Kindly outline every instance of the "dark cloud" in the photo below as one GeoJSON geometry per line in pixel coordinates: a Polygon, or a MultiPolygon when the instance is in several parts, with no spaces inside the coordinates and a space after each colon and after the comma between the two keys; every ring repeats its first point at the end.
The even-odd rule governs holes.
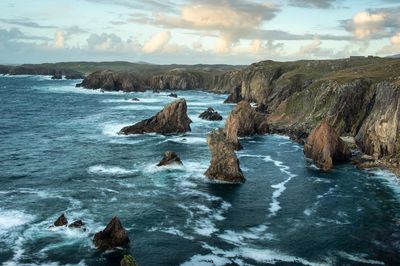
{"type": "Polygon", "coordinates": [[[20,31],[20,30],[16,28],[12,28],[8,30],[4,29],[0,29],[0,42],[4,43],[5,42],[26,41],[48,41],[53,40],[50,38],[41,36],[27,35],[20,31]]]}
{"type": "Polygon", "coordinates": [[[311,7],[314,8],[318,8],[325,9],[335,7],[333,6],[341,0],[289,0],[289,4],[293,5],[294,6],[309,8],[311,7]]]}
{"type": "Polygon", "coordinates": [[[33,28],[49,29],[53,29],[56,28],[55,26],[41,25],[29,19],[25,18],[19,18],[17,19],[0,19],[0,22],[13,25],[26,27],[33,28]]]}

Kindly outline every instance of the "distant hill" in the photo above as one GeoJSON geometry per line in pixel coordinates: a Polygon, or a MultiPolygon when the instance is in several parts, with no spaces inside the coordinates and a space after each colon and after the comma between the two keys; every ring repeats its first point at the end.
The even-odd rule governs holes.
{"type": "Polygon", "coordinates": [[[389,56],[389,58],[400,58],[400,54],[396,54],[396,55],[389,56]]]}

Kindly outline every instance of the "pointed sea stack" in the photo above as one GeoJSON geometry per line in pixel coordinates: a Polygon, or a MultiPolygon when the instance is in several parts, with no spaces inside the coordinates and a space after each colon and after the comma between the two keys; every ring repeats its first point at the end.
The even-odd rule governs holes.
{"type": "Polygon", "coordinates": [[[117,247],[121,247],[125,246],[129,244],[130,240],[126,231],[123,227],[118,217],[114,217],[108,224],[105,229],[95,234],[93,241],[97,249],[102,250],[109,250],[117,247]]]}
{"type": "Polygon", "coordinates": [[[58,227],[59,226],[66,226],[68,223],[68,221],[64,214],[61,214],[58,218],[54,223],[54,226],[58,227]]]}
{"type": "Polygon", "coordinates": [[[182,165],[182,162],[178,155],[175,152],[171,151],[167,151],[166,153],[165,151],[163,158],[157,165],[158,166],[164,166],[172,164],[175,164],[182,165]]]}
{"type": "Polygon", "coordinates": [[[212,131],[208,136],[207,140],[208,144],[211,154],[211,160],[210,165],[208,169],[205,174],[209,179],[233,183],[242,183],[246,180],[240,168],[239,160],[236,155],[234,150],[234,146],[227,140],[225,134],[221,128],[216,131],[212,131]]]}
{"type": "Polygon", "coordinates": [[[158,113],[154,116],[148,119],[146,119],[133,125],[122,128],[118,133],[123,135],[136,134],[153,133],[166,134],[183,133],[191,130],[190,125],[191,121],[187,114],[187,105],[185,99],[179,99],[165,106],[163,110],[158,113]]]}
{"type": "Polygon", "coordinates": [[[229,115],[226,121],[224,130],[228,140],[233,144],[236,150],[243,149],[238,139],[240,137],[252,136],[256,134],[266,134],[268,131],[268,127],[265,121],[265,116],[255,111],[247,101],[242,101],[238,103],[229,115]]]}
{"type": "Polygon", "coordinates": [[[347,160],[351,156],[351,152],[347,145],[341,140],[339,136],[334,129],[330,126],[326,120],[323,120],[318,126],[314,128],[308,137],[306,142],[304,146],[304,153],[306,157],[312,159],[316,164],[320,168],[325,171],[332,169],[335,163],[347,160]]]}

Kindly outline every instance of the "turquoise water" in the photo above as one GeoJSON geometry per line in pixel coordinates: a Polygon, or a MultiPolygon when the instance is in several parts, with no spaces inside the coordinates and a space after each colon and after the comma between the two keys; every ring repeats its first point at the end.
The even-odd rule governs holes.
{"type": "Polygon", "coordinates": [[[122,127],[152,116],[166,104],[174,100],[165,93],[103,93],[73,87],[80,81],[52,80],[48,77],[23,76],[19,77],[0,77],[0,263],[7,265],[118,265],[121,254],[133,253],[140,265],[346,265],[400,265],[400,259],[400,185],[394,176],[384,171],[361,171],[348,164],[341,165],[329,173],[323,173],[305,161],[301,147],[282,136],[272,135],[246,138],[241,141],[245,149],[237,153],[248,182],[242,185],[215,184],[202,175],[208,166],[210,158],[206,142],[206,135],[211,129],[223,126],[223,121],[212,122],[200,120],[197,116],[208,107],[218,110],[225,118],[233,106],[221,104],[226,96],[192,91],[177,93],[187,100],[189,115],[193,121],[191,133],[173,136],[151,134],[139,136],[119,136],[115,133],[122,127]],[[118,215],[129,233],[132,243],[126,250],[102,254],[96,251],[91,241],[94,233],[102,229],[114,215],[118,215]],[[80,218],[87,224],[86,231],[63,228],[48,228],[61,213],[65,213],[70,222],[80,218]],[[182,167],[155,167],[165,150],[177,151],[184,163],[182,167]],[[129,101],[134,97],[140,98],[140,102],[129,101]]]}

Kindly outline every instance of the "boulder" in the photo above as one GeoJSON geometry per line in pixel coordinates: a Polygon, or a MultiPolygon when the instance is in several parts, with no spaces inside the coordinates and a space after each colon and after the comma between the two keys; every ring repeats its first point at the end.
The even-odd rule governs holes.
{"type": "Polygon", "coordinates": [[[54,80],[59,80],[63,78],[62,73],[57,73],[53,75],[51,79],[54,80]]]}
{"type": "Polygon", "coordinates": [[[180,99],[171,103],[164,107],[164,109],[151,118],[144,120],[133,125],[122,128],[119,133],[124,135],[133,134],[138,134],[151,133],[153,132],[161,134],[166,134],[183,133],[191,130],[190,127],[191,120],[187,115],[187,105],[185,99],[180,99]]]}
{"type": "Polygon", "coordinates": [[[228,140],[232,143],[237,150],[241,149],[242,147],[238,139],[240,137],[252,136],[256,134],[266,134],[268,131],[268,126],[265,119],[264,120],[265,116],[255,111],[247,101],[242,101],[236,105],[236,106],[229,115],[226,121],[224,130],[228,140]]]}
{"type": "Polygon", "coordinates": [[[118,217],[115,216],[108,224],[105,229],[95,234],[93,241],[97,249],[104,250],[108,250],[113,249],[117,247],[122,247],[127,245],[130,241],[127,232],[123,227],[118,217]]]}
{"type": "Polygon", "coordinates": [[[81,220],[77,220],[72,223],[68,225],[68,227],[73,228],[80,228],[86,224],[81,220]]]}
{"type": "Polygon", "coordinates": [[[313,129],[308,137],[304,146],[304,153],[306,157],[312,159],[316,164],[320,168],[325,171],[332,169],[335,163],[349,159],[351,155],[351,152],[347,145],[344,143],[336,132],[333,127],[330,126],[326,120],[323,120],[318,126],[313,129]]]}
{"type": "Polygon", "coordinates": [[[54,222],[54,226],[58,227],[59,226],[66,226],[68,223],[68,221],[64,214],[61,214],[61,216],[59,216],[57,220],[54,222]]]}
{"type": "Polygon", "coordinates": [[[168,96],[171,97],[176,98],[179,96],[175,93],[170,93],[168,96]]]}
{"type": "Polygon", "coordinates": [[[225,103],[238,103],[243,100],[242,96],[241,95],[241,86],[236,86],[234,90],[228,97],[224,102],[225,103]]]}
{"type": "Polygon", "coordinates": [[[212,131],[208,136],[207,140],[208,144],[211,154],[211,160],[210,165],[205,174],[209,179],[233,183],[242,183],[246,180],[240,168],[239,161],[235,153],[234,148],[235,148],[230,141],[227,141],[226,136],[222,129],[218,129],[217,131],[212,131]]]}
{"type": "Polygon", "coordinates": [[[213,108],[209,107],[206,111],[202,112],[199,116],[199,118],[206,120],[214,121],[218,121],[223,119],[221,115],[216,111],[213,108]]]}
{"type": "Polygon", "coordinates": [[[175,152],[171,151],[168,151],[164,153],[164,157],[163,158],[157,165],[158,166],[164,166],[172,164],[178,164],[182,165],[182,162],[179,157],[175,152]]]}
{"type": "Polygon", "coordinates": [[[136,266],[138,265],[136,261],[133,256],[129,255],[124,255],[124,256],[120,263],[120,266],[136,266]]]}

